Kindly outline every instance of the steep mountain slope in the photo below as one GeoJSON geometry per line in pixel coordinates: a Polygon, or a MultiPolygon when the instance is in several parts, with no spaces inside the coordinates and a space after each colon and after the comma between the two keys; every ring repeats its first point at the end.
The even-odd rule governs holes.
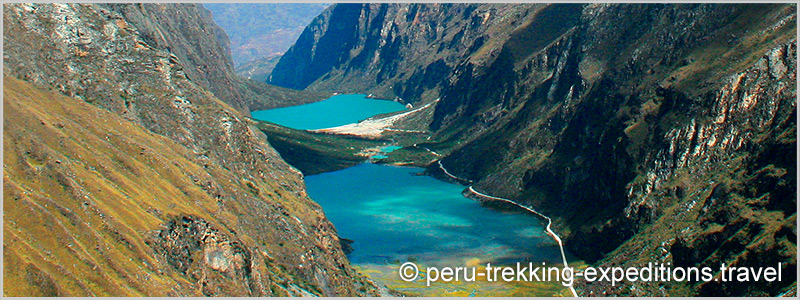
{"type": "Polygon", "coordinates": [[[183,6],[179,9],[174,6],[165,6],[143,5],[137,6],[108,4],[111,8],[119,12],[135,26],[140,29],[140,34],[151,46],[172,52],[181,62],[188,77],[209,89],[215,96],[248,115],[250,110],[261,110],[313,102],[325,99],[325,95],[282,88],[236,75],[234,71],[231,56],[230,41],[225,31],[216,24],[208,11],[200,5],[183,6]]]}
{"type": "MultiPolygon", "coordinates": [[[[4,82],[4,294],[12,296],[77,296],[81,295],[122,296],[236,295],[241,296],[319,293],[318,287],[287,270],[287,249],[334,242],[293,232],[305,226],[289,216],[290,211],[272,212],[270,207],[281,204],[265,202],[254,207],[244,203],[219,199],[219,192],[241,195],[253,194],[268,187],[242,184],[241,179],[232,172],[213,164],[204,164],[188,149],[162,136],[151,133],[141,126],[79,100],[43,90],[23,81],[7,77],[4,82]],[[251,227],[245,215],[254,208],[268,217],[259,226],[251,227]]],[[[302,207],[300,198],[276,189],[260,191],[267,197],[299,202],[295,209],[302,207]]],[[[311,207],[293,214],[322,216],[311,207]]],[[[309,230],[334,230],[329,224],[314,225],[328,227],[309,230]]],[[[309,255],[310,259],[326,259],[328,255],[309,255]]]]}
{"type": "Polygon", "coordinates": [[[260,110],[313,102],[324,99],[324,95],[312,93],[305,93],[269,85],[235,75],[231,59],[230,41],[225,31],[214,22],[209,11],[199,5],[171,6],[141,5],[126,5],[108,4],[109,8],[118,12],[135,27],[148,45],[157,49],[169,51],[180,61],[186,76],[198,84],[207,88],[218,98],[226,102],[246,115],[252,110],[260,110]]]}
{"type": "Polygon", "coordinates": [[[213,17],[217,24],[224,29],[230,38],[233,63],[237,67],[254,60],[270,57],[284,53],[294,42],[308,23],[330,4],[318,3],[204,3],[204,7],[213,13],[213,17]]]}
{"type": "Polygon", "coordinates": [[[392,5],[376,4],[337,4],[326,10],[307,27],[294,45],[282,56],[269,83],[290,88],[326,91],[353,92],[370,92],[388,99],[398,96],[410,102],[419,101],[425,91],[427,100],[435,100],[437,89],[456,65],[470,57],[475,61],[481,61],[492,55],[492,50],[505,40],[513,30],[524,24],[525,19],[545,6],[528,4],[429,4],[392,5]]]}
{"type": "MultiPolygon", "coordinates": [[[[426,129],[434,133],[429,142],[418,145],[445,155],[441,162],[454,175],[474,181],[477,188],[533,206],[554,218],[557,231],[567,236],[566,245],[577,256],[597,264],[641,267],[649,262],[720,267],[719,263],[747,266],[783,264],[783,273],[792,275],[780,283],[759,282],[746,289],[736,283],[627,284],[622,288],[593,284],[580,287],[584,294],[709,295],[776,295],[796,287],[796,6],[785,4],[751,5],[466,5],[335,5],[308,27],[293,48],[281,59],[272,76],[272,83],[299,88],[384,93],[384,97],[399,96],[410,102],[441,98],[426,129]],[[297,71],[283,68],[282,64],[300,66],[297,71]]],[[[441,174],[437,163],[428,168],[432,174],[441,174]]]]}
{"type": "MultiPolygon", "coordinates": [[[[6,79],[4,132],[5,236],[6,258],[4,294],[87,295],[342,295],[373,294],[375,289],[348,265],[335,231],[318,206],[305,195],[302,175],[285,163],[267,143],[263,134],[246,122],[244,115],[209,92],[203,81],[195,82],[164,33],[147,27],[150,22],[170,23],[169,14],[189,23],[195,5],[4,4],[4,74],[29,82],[6,79]],[[49,220],[41,224],[36,213],[49,220]],[[88,274],[100,268],[108,273],[88,274]],[[70,97],[55,96],[54,91],[70,97]]],[[[200,54],[187,52],[186,57],[200,54]]]]}

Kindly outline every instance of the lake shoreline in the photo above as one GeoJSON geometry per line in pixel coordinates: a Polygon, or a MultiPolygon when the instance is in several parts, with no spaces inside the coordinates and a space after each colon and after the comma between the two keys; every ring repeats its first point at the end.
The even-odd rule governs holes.
{"type": "Polygon", "coordinates": [[[295,129],[306,130],[315,130],[340,126],[358,122],[379,114],[403,111],[407,108],[401,103],[389,100],[372,99],[363,94],[340,94],[321,101],[300,105],[266,110],[252,111],[250,116],[254,119],[270,122],[295,129]]]}
{"type": "MultiPolygon", "coordinates": [[[[340,236],[352,241],[353,251],[347,256],[351,263],[357,266],[380,266],[382,276],[397,276],[388,271],[406,261],[413,261],[422,265],[462,267],[490,263],[494,265],[513,265],[517,262],[546,262],[549,266],[561,264],[558,245],[549,238],[535,217],[520,210],[495,210],[463,195],[464,186],[448,182],[425,174],[423,168],[404,166],[399,167],[369,163],[365,163],[344,169],[305,177],[309,197],[320,204],[340,236]]],[[[513,283],[499,284],[491,283],[473,283],[491,286],[490,291],[532,288],[525,284],[513,283]]],[[[406,286],[382,277],[380,282],[391,288],[406,286]]],[[[372,267],[370,272],[377,272],[372,267]]]]}

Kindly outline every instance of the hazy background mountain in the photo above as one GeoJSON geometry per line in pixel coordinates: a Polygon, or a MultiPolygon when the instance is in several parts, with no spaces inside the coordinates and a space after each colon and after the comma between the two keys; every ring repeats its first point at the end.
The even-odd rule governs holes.
{"type": "Polygon", "coordinates": [[[202,5],[212,12],[214,21],[225,30],[230,38],[232,59],[238,74],[259,81],[265,81],[280,56],[292,45],[308,23],[329,5],[324,3],[207,3],[202,5]]]}

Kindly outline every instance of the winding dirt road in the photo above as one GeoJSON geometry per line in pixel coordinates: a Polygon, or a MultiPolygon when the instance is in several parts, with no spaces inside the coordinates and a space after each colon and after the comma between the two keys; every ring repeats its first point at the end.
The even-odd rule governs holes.
{"type": "MultiPolygon", "coordinates": [[[[476,191],[471,185],[467,188],[472,194],[492,200],[505,202],[524,209],[541,217],[547,220],[546,233],[557,242],[562,258],[562,262],[565,268],[569,267],[563,246],[563,243],[559,236],[551,229],[552,220],[547,216],[537,211],[530,207],[515,202],[509,199],[492,196],[476,191]]],[[[439,160],[438,165],[443,172],[448,176],[454,179],[466,182],[472,182],[472,181],[463,179],[456,176],[447,171],[439,160]]],[[[579,297],[576,291],[571,284],[568,287],[574,297],[579,297]]]]}

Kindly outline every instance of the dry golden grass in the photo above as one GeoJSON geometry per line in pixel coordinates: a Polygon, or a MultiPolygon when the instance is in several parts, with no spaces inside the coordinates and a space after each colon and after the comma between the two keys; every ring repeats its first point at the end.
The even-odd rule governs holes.
{"type": "MultiPolygon", "coordinates": [[[[178,295],[201,296],[203,291],[199,283],[175,269],[149,245],[155,232],[170,220],[182,215],[191,215],[207,220],[224,234],[238,239],[251,249],[263,249],[279,257],[292,253],[296,245],[289,240],[282,250],[277,241],[258,239],[241,232],[241,212],[248,209],[233,201],[221,203],[201,185],[211,179],[222,189],[240,194],[246,186],[234,174],[215,165],[203,165],[193,160],[191,151],[167,138],[153,133],[115,114],[79,100],[41,89],[18,79],[4,77],[4,241],[4,296],[155,296],[178,295]]],[[[272,261],[262,261],[253,271],[273,279],[292,278],[272,261]]],[[[248,291],[234,289],[240,282],[223,276],[219,288],[228,295],[247,295],[248,291]]],[[[287,204],[292,197],[276,191],[262,191],[261,199],[279,198],[287,204]]],[[[290,281],[292,285],[306,285],[301,280],[290,281]]],[[[305,211],[298,204],[289,211],[305,211]]],[[[261,250],[253,256],[268,256],[261,250]]],[[[315,214],[309,213],[302,216],[312,218],[315,214]]]]}

